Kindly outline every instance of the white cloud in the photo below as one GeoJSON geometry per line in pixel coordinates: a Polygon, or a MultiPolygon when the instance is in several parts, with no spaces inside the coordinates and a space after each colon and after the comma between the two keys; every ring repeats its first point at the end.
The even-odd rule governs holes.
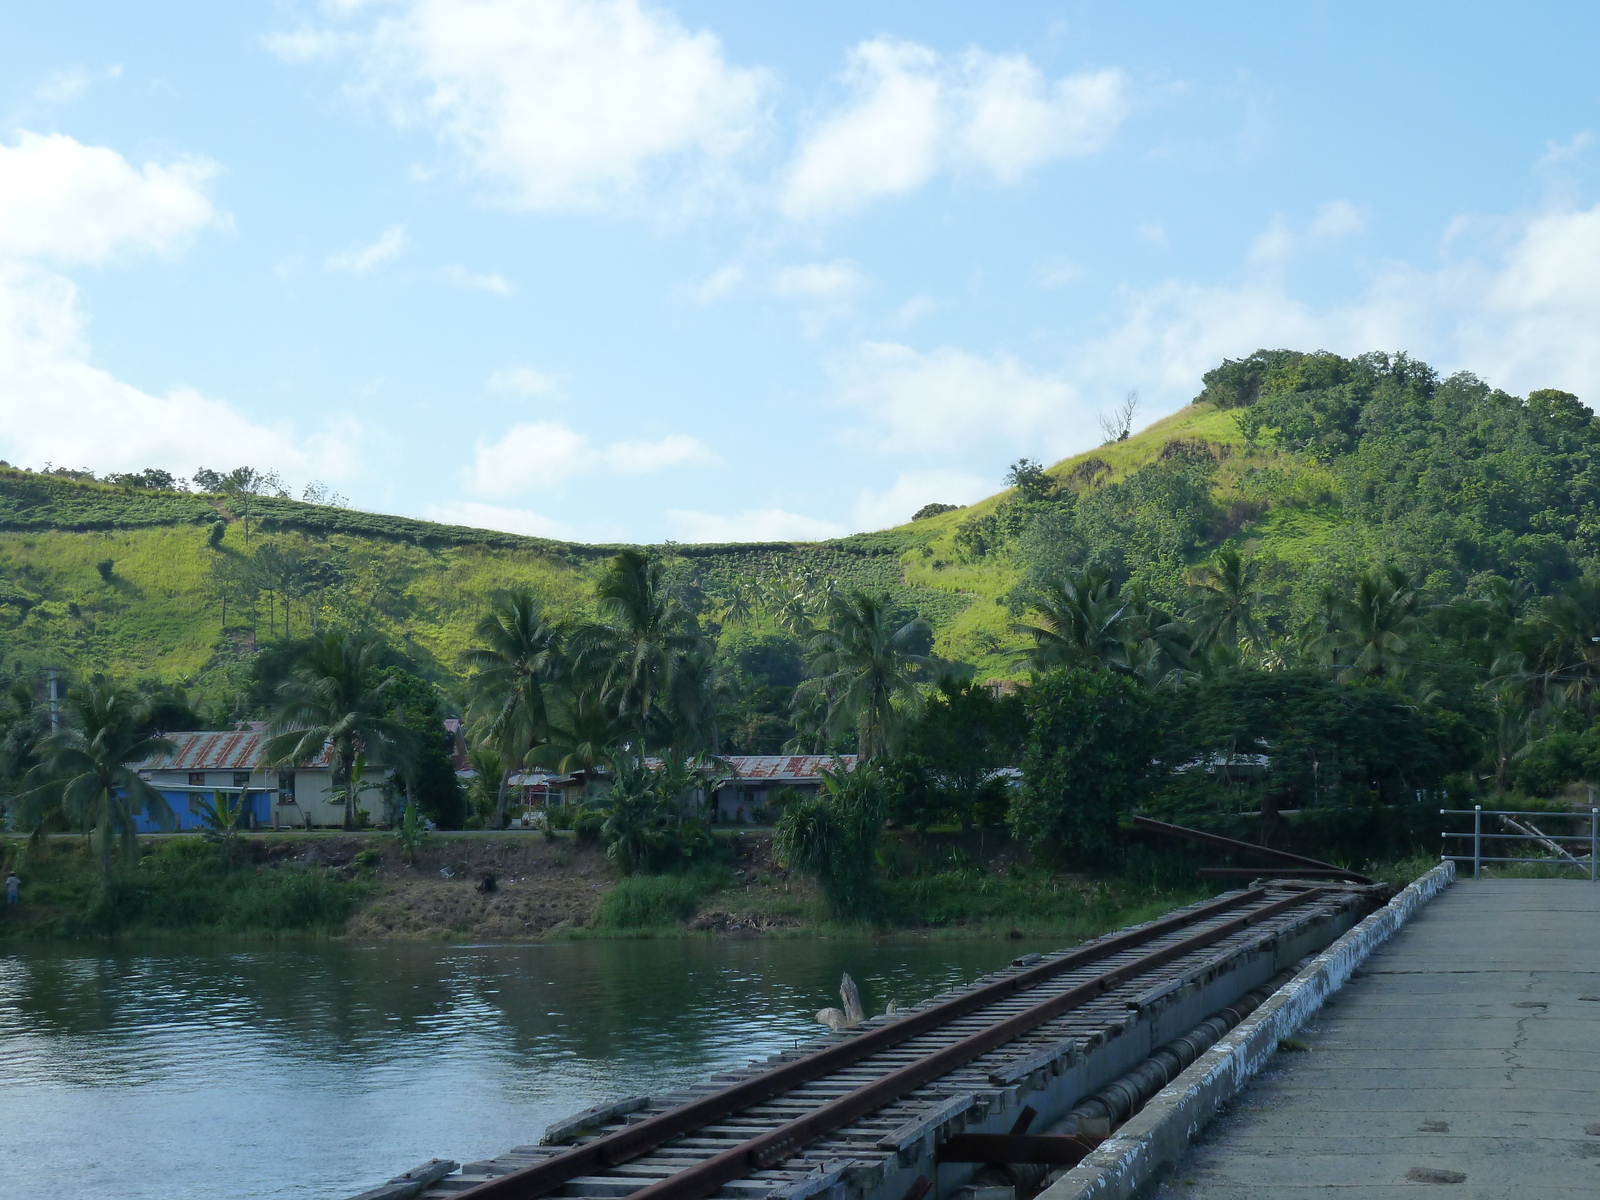
{"type": "Polygon", "coordinates": [[[72,67],[55,72],[43,83],[34,89],[32,98],[44,105],[59,105],[69,103],[83,95],[91,83],[103,80],[114,80],[121,76],[121,66],[114,65],[91,77],[82,67],[72,67]]]}
{"type": "Polygon", "coordinates": [[[1548,142],[1544,153],[1537,162],[1539,167],[1549,167],[1576,160],[1595,141],[1592,131],[1581,131],[1564,143],[1548,142]]]}
{"type": "Polygon", "coordinates": [[[686,435],[669,435],[655,442],[639,441],[613,443],[598,452],[599,458],[611,470],[618,474],[629,475],[645,474],[675,466],[695,464],[715,464],[718,458],[697,439],[686,435]]]}
{"type": "Polygon", "coordinates": [[[1063,287],[1083,277],[1085,273],[1081,266],[1069,260],[1058,258],[1040,263],[1037,268],[1037,276],[1040,287],[1047,289],[1063,287]]]}
{"type": "Polygon", "coordinates": [[[842,536],[849,531],[837,523],[773,508],[747,510],[730,516],[683,510],[670,510],[665,514],[673,526],[680,542],[707,543],[765,541],[813,541],[842,536]]]}
{"type": "Polygon", "coordinates": [[[1112,396],[1136,385],[1156,416],[1186,401],[1198,391],[1200,375],[1226,357],[1238,357],[1264,347],[1322,348],[1349,355],[1375,349],[1408,351],[1447,373],[1464,368],[1511,392],[1556,386],[1600,402],[1600,207],[1566,208],[1515,219],[1453,223],[1446,244],[1459,249],[1483,231],[1487,244],[1432,271],[1392,262],[1372,272],[1364,293],[1338,304],[1315,307],[1289,292],[1278,261],[1250,256],[1244,278],[1233,284],[1204,285],[1178,279],[1124,295],[1124,319],[1110,334],[1075,349],[1070,380],[1082,393],[1112,396]]]}
{"type": "Polygon", "coordinates": [[[215,165],[203,159],[181,159],[169,165],[147,163],[139,169],[110,148],[87,146],[61,134],[41,135],[19,132],[16,146],[0,145],[0,258],[48,259],[66,263],[101,263],[122,252],[170,253],[181,247],[194,232],[218,220],[203,187],[216,172],[215,165]]]}
{"type": "Polygon", "coordinates": [[[878,37],[853,47],[844,79],[851,96],[843,110],[820,122],[800,149],[785,179],[781,207],[788,216],[804,219],[846,213],[878,198],[915,190],[942,170],[979,172],[1006,184],[1017,181],[1039,165],[1057,158],[1090,154],[1105,144],[1126,115],[1125,78],[1115,69],[1086,73],[1049,82],[1026,56],[991,55],[974,48],[950,60],[917,43],[878,37]]]}
{"type": "Polygon", "coordinates": [[[1457,344],[1461,352],[1469,351],[1479,373],[1497,384],[1520,391],[1540,387],[1557,387],[1578,392],[1594,407],[1600,407],[1600,207],[1544,213],[1529,220],[1498,270],[1489,270],[1482,291],[1464,293],[1468,299],[1482,298],[1458,319],[1457,344]]]}
{"type": "Polygon", "coordinates": [[[513,392],[529,396],[560,396],[561,387],[554,378],[533,368],[515,367],[499,371],[490,376],[487,382],[492,391],[513,392]]]}
{"type": "Polygon", "coordinates": [[[729,65],[714,34],[686,29],[672,14],[630,0],[414,0],[389,7],[347,5],[355,26],[310,28],[268,39],[268,46],[289,61],[354,54],[371,90],[390,100],[397,121],[428,124],[479,172],[508,184],[511,203],[536,210],[587,207],[623,198],[647,174],[681,165],[688,180],[704,176],[748,143],[759,125],[768,81],[763,73],[729,65]]]}
{"type": "Polygon", "coordinates": [[[1321,206],[1310,228],[1310,232],[1313,237],[1332,239],[1364,231],[1367,224],[1366,212],[1343,199],[1330,201],[1321,206]]]}
{"type": "Polygon", "coordinates": [[[897,327],[903,329],[913,326],[929,315],[943,307],[940,303],[927,296],[915,296],[904,303],[892,314],[891,321],[897,327]]]}
{"type": "Polygon", "coordinates": [[[458,500],[426,506],[425,519],[442,523],[497,530],[524,535],[557,538],[565,538],[573,536],[566,525],[527,509],[505,507],[476,502],[458,500]]]}
{"type": "Polygon", "coordinates": [[[840,400],[863,411],[878,430],[883,449],[954,454],[996,440],[1064,448],[1075,445],[1094,420],[1073,386],[1058,377],[1030,370],[1009,355],[981,356],[947,346],[923,353],[898,343],[867,343],[835,367],[840,400]]]}
{"type": "Polygon", "coordinates": [[[454,285],[470,289],[484,290],[503,296],[510,296],[514,290],[511,284],[498,273],[481,274],[472,274],[459,265],[451,265],[444,268],[443,275],[446,280],[454,285]]]}
{"type": "Polygon", "coordinates": [[[230,406],[189,389],[176,389],[163,396],[151,395],[89,364],[77,291],[69,279],[17,265],[0,266],[0,397],[0,456],[14,463],[41,467],[47,462],[103,472],[159,466],[185,476],[201,465],[225,469],[246,461],[277,468],[292,476],[346,479],[356,472],[355,448],[361,441],[346,431],[309,439],[250,420],[230,406]]]}
{"type": "Polygon", "coordinates": [[[374,243],[330,256],[326,264],[329,269],[353,273],[365,273],[399,255],[407,242],[403,224],[396,224],[384,230],[374,243]]]}
{"type": "Polygon", "coordinates": [[[845,262],[807,264],[784,267],[773,273],[772,288],[780,296],[819,299],[841,298],[858,289],[865,280],[854,264],[845,262]]]}
{"type": "Polygon", "coordinates": [[[902,472],[890,488],[882,493],[866,489],[860,493],[852,510],[857,530],[883,529],[908,522],[916,511],[928,503],[939,502],[963,505],[993,494],[1000,486],[995,480],[982,478],[960,469],[935,469],[902,472]]]}
{"type": "Polygon", "coordinates": [[[704,280],[690,289],[691,295],[699,304],[708,305],[713,303],[734,291],[744,282],[746,275],[744,268],[736,263],[730,263],[718,269],[704,280]]]}
{"type": "Polygon", "coordinates": [[[107,262],[129,252],[170,253],[197,231],[218,221],[203,188],[215,167],[198,159],[137,168],[110,148],[85,146],[66,136],[21,133],[15,147],[0,146],[0,397],[0,458],[37,467],[52,463],[104,472],[158,466],[186,475],[200,465],[223,469],[247,460],[301,477],[349,478],[357,468],[353,449],[363,438],[347,426],[310,439],[252,421],[225,403],[183,387],[155,396],[90,365],[84,315],[75,284],[43,264],[107,262]]]}
{"type": "Polygon", "coordinates": [[[571,478],[603,471],[624,475],[646,474],[675,466],[716,463],[716,456],[697,439],[684,435],[669,435],[657,441],[629,441],[595,447],[585,435],[557,422],[516,423],[496,442],[479,441],[469,481],[479,495],[507,497],[557,485],[571,478]]]}
{"type": "Polygon", "coordinates": [[[1165,229],[1161,224],[1153,222],[1139,223],[1135,230],[1136,236],[1141,240],[1151,245],[1164,249],[1168,247],[1168,239],[1165,229]]]}

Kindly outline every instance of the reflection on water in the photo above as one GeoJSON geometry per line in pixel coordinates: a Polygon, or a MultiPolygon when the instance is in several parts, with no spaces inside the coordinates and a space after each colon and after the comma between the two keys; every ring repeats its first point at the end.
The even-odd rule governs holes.
{"type": "Polygon", "coordinates": [[[685,940],[478,946],[239,945],[28,949],[0,959],[0,1198],[35,1194],[40,1184],[71,1197],[340,1197],[439,1155],[469,1162],[536,1139],[546,1124],[595,1102],[671,1088],[818,1033],[809,1014],[836,1000],[837,980],[846,969],[858,980],[869,1013],[890,999],[911,1002],[997,967],[1029,946],[1011,942],[685,940]]]}

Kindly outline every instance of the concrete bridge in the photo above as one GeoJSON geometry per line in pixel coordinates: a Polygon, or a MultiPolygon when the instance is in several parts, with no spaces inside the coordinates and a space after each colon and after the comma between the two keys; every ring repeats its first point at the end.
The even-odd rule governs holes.
{"type": "Polygon", "coordinates": [[[1270,880],[1055,955],[1029,956],[971,986],[674,1093],[599,1106],[551,1127],[541,1141],[474,1164],[435,1160],[366,1194],[359,1200],[708,1200],[1106,1200],[1158,1195],[1168,1200],[1250,1200],[1320,1194],[1384,1198],[1444,1184],[1469,1197],[1600,1196],[1600,885],[1581,880],[1461,881],[1449,861],[1395,896],[1351,882],[1270,880]]]}
{"type": "MultiPolygon", "coordinates": [[[[1409,1196],[1425,1185],[1452,1185],[1447,1194],[1465,1199],[1600,1197],[1600,886],[1582,880],[1467,880],[1446,889],[1371,956],[1298,1034],[1294,1049],[1279,1053],[1178,1163],[1158,1192],[1162,1200],[1277,1200],[1330,1195],[1357,1200],[1409,1196]]],[[[1051,1200],[1088,1194],[1080,1181],[1063,1181],[1045,1194],[1051,1200]]]]}

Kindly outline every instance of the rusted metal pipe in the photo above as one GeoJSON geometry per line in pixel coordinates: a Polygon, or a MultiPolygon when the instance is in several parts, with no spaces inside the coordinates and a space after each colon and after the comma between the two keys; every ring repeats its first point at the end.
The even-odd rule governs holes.
{"type": "Polygon", "coordinates": [[[1309,868],[1339,872],[1354,882],[1369,883],[1374,882],[1369,877],[1353,872],[1347,872],[1331,863],[1217,835],[1136,815],[1130,819],[1134,827],[1196,842],[1234,853],[1253,855],[1271,862],[1309,868]]]}

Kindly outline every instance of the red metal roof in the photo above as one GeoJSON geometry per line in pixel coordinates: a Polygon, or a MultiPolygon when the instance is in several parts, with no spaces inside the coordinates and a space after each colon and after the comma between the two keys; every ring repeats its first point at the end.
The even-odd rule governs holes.
{"type": "MultiPolygon", "coordinates": [[[[149,759],[137,765],[142,769],[163,771],[257,770],[265,737],[259,730],[238,731],[192,731],[165,735],[177,748],[176,753],[168,757],[149,759]]],[[[301,766],[327,768],[331,762],[331,748],[325,746],[322,752],[313,762],[301,766]]]]}
{"type": "MultiPolygon", "coordinates": [[[[732,755],[719,758],[728,765],[740,781],[820,782],[822,770],[841,764],[845,770],[853,770],[857,763],[857,755],[732,755]]],[[[645,758],[645,764],[654,769],[660,769],[663,760],[654,756],[645,758]]]]}
{"type": "Polygon", "coordinates": [[[838,761],[832,755],[728,755],[726,760],[741,781],[802,781],[815,782],[820,780],[823,769],[832,769],[841,763],[846,770],[853,770],[856,764],[857,755],[839,756],[838,761]]]}

